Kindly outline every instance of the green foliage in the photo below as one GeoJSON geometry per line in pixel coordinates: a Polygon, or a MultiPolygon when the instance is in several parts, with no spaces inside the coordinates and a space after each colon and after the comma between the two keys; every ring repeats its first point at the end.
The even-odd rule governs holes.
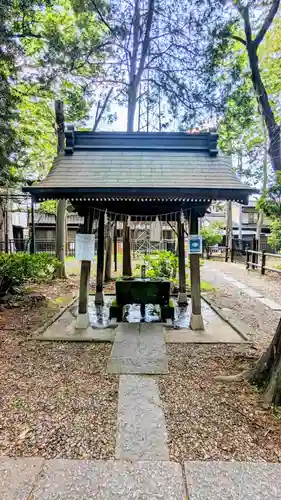
{"type": "MultiPolygon", "coordinates": [[[[176,276],[178,265],[178,257],[174,253],[167,251],[157,251],[149,255],[144,256],[144,262],[143,262],[146,266],[146,276],[154,279],[157,278],[165,278],[170,279],[176,276]]],[[[136,267],[137,272],[141,269],[141,266],[139,263],[136,267]]]]}
{"type": "Polygon", "coordinates": [[[268,242],[271,247],[279,251],[281,248],[281,172],[276,172],[274,182],[263,194],[260,198],[257,203],[257,210],[263,210],[264,214],[270,218],[271,218],[270,230],[270,234],[268,238],[268,242]]]}
{"type": "Polygon", "coordinates": [[[54,257],[46,253],[33,254],[21,253],[8,254],[4,253],[0,253],[0,294],[5,294],[14,287],[19,287],[28,281],[32,281],[35,282],[47,280],[53,277],[55,270],[60,266],[60,262],[54,257]]]}
{"type": "Polygon", "coordinates": [[[71,0],[27,0],[23,2],[9,0],[6,4],[1,3],[0,12],[2,23],[0,33],[0,67],[0,132],[1,136],[0,147],[0,185],[11,183],[11,166],[15,171],[12,175],[21,181],[23,177],[33,179],[45,176],[51,167],[56,151],[56,135],[53,103],[55,99],[62,99],[65,104],[65,120],[73,122],[77,124],[86,119],[95,100],[95,89],[92,81],[100,72],[100,65],[104,57],[103,32],[94,12],[75,12],[71,0]]]}
{"type": "Polygon", "coordinates": [[[257,210],[263,210],[266,215],[273,218],[277,217],[281,217],[281,172],[276,172],[274,183],[267,189],[263,195],[259,200],[257,204],[257,210]]]}
{"type": "Polygon", "coordinates": [[[270,234],[268,237],[268,242],[271,247],[278,251],[281,249],[281,219],[279,218],[274,218],[271,223],[270,226],[270,234]]]}
{"type": "Polygon", "coordinates": [[[56,215],[57,212],[58,200],[47,200],[45,201],[40,203],[39,210],[41,212],[51,215],[56,215]]]}
{"type": "Polygon", "coordinates": [[[206,247],[215,246],[213,245],[218,245],[222,242],[223,236],[220,230],[222,225],[215,223],[207,227],[203,227],[200,232],[201,235],[204,241],[206,247]]]}

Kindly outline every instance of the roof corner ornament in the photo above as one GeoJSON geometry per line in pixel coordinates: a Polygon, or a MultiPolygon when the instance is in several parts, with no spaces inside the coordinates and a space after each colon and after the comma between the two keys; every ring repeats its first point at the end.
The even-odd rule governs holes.
{"type": "Polygon", "coordinates": [[[65,150],[65,155],[72,155],[74,151],[75,140],[74,133],[75,130],[74,125],[70,124],[67,124],[65,128],[65,137],[66,141],[65,150]]]}
{"type": "Polygon", "coordinates": [[[211,129],[209,133],[209,139],[208,137],[209,147],[209,153],[211,157],[214,157],[218,155],[218,146],[217,148],[218,137],[219,137],[217,132],[215,129],[211,129]]]}

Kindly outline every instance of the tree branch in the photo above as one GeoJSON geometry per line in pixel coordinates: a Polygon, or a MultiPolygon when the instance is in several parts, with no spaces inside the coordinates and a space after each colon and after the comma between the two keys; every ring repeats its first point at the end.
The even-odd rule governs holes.
{"type": "Polygon", "coordinates": [[[18,33],[12,34],[13,33],[6,35],[8,38],[34,38],[41,39],[43,38],[42,35],[30,33],[18,33]]]}
{"type": "Polygon", "coordinates": [[[111,87],[107,94],[103,104],[101,106],[101,102],[99,101],[98,103],[95,120],[92,131],[95,132],[97,129],[101,119],[103,115],[109,100],[113,91],[113,87],[111,87]]]}
{"type": "Polygon", "coordinates": [[[262,41],[264,37],[271,25],[275,16],[276,15],[280,4],[280,0],[273,0],[271,7],[268,13],[260,30],[255,38],[254,42],[256,46],[257,47],[262,41]]]}
{"type": "Polygon", "coordinates": [[[232,39],[240,42],[241,43],[245,46],[246,46],[246,42],[242,37],[235,35],[231,35],[230,38],[232,38],[232,39]]]}
{"type": "Polygon", "coordinates": [[[246,37],[246,45],[250,45],[252,41],[252,32],[249,14],[249,7],[247,6],[242,5],[240,0],[237,0],[235,3],[236,7],[244,22],[244,29],[246,37]]]}
{"type": "Polygon", "coordinates": [[[147,18],[145,29],[145,34],[144,39],[142,44],[142,48],[140,61],[137,76],[137,80],[138,84],[141,78],[144,68],[147,55],[149,50],[150,42],[150,35],[153,17],[154,9],[154,0],[149,0],[147,18]]]}

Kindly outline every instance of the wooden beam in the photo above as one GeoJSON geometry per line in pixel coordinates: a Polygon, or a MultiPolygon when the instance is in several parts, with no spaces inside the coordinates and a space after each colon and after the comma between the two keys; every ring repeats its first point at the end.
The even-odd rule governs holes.
{"type": "MultiPolygon", "coordinates": [[[[189,258],[190,260],[190,268],[191,290],[191,299],[192,311],[190,324],[190,328],[194,330],[203,330],[204,326],[201,311],[200,281],[200,256],[196,254],[190,254],[189,258]]],[[[190,214],[189,225],[189,233],[196,235],[198,234],[198,216],[195,211],[191,210],[190,214]]]]}
{"type": "Polygon", "coordinates": [[[105,282],[112,280],[111,279],[112,259],[112,234],[113,232],[111,224],[108,228],[108,232],[106,242],[106,249],[105,268],[104,278],[105,282]]]}
{"type": "Polygon", "coordinates": [[[98,227],[98,237],[97,260],[97,266],[96,283],[96,287],[95,304],[103,304],[103,284],[104,262],[104,225],[105,215],[103,211],[100,212],[98,227]]]}
{"type": "MultiPolygon", "coordinates": [[[[89,324],[88,303],[89,281],[90,277],[91,265],[91,261],[81,261],[80,282],[79,292],[78,313],[76,325],[76,328],[81,329],[87,328],[89,324]]],[[[93,211],[90,209],[85,217],[84,224],[84,234],[91,234],[93,227],[93,211]]]]}
{"type": "Polygon", "coordinates": [[[178,301],[180,305],[187,305],[186,285],[186,281],[185,260],[184,235],[184,225],[181,220],[181,216],[180,212],[177,216],[177,222],[178,232],[177,230],[178,238],[178,253],[179,275],[179,294],[178,301]]]}

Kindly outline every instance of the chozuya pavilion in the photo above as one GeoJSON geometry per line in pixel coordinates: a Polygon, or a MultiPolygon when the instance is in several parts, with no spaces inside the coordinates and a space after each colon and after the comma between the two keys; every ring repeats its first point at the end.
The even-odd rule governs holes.
{"type": "MultiPolygon", "coordinates": [[[[105,218],[114,221],[123,220],[123,259],[127,260],[130,249],[130,223],[143,220],[176,221],[177,225],[179,263],[179,304],[187,304],[186,287],[184,238],[186,221],[189,235],[198,235],[198,218],[203,217],[213,200],[229,200],[247,204],[249,195],[253,190],[239,181],[233,173],[231,159],[219,152],[217,146],[218,136],[216,132],[190,134],[186,133],[158,133],[80,132],[69,126],[65,133],[66,142],[65,149],[55,160],[54,167],[45,179],[37,185],[24,188],[38,202],[50,199],[69,199],[79,215],[84,216],[84,234],[92,234],[94,221],[98,224],[98,237],[96,291],[95,303],[103,303],[104,239],[105,218]]],[[[192,309],[190,327],[195,330],[204,328],[201,312],[199,255],[190,254],[191,301],[192,309]]],[[[91,262],[81,260],[81,271],[77,327],[85,328],[89,325],[88,304],[88,288],[91,262]]],[[[127,263],[123,262],[123,272],[127,263]]]]}

